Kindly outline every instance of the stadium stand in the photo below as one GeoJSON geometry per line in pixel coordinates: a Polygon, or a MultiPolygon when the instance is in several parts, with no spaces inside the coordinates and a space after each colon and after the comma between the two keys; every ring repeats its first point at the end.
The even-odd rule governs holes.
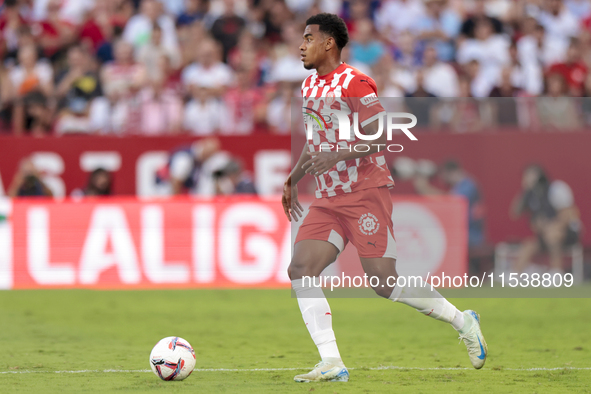
{"type": "MultiPolygon", "coordinates": [[[[373,76],[383,97],[503,97],[501,115],[491,117],[490,125],[563,129],[579,129],[590,123],[588,103],[573,97],[588,97],[591,87],[587,66],[591,60],[591,2],[576,0],[317,0],[175,0],[3,0],[0,11],[0,53],[3,60],[0,70],[1,133],[25,134],[144,134],[149,135],[287,133],[281,119],[290,97],[299,95],[299,85],[308,72],[302,68],[298,56],[304,22],[309,15],[324,11],[339,14],[347,22],[352,42],[345,52],[348,63],[373,76]],[[521,105],[520,97],[543,97],[533,105],[521,105]],[[204,119],[198,126],[194,119],[204,119]]],[[[451,132],[484,131],[487,125],[456,124],[448,113],[435,111],[430,123],[451,132]]],[[[474,105],[459,105],[457,110],[461,117],[474,111],[486,112],[477,101],[474,105]]]]}

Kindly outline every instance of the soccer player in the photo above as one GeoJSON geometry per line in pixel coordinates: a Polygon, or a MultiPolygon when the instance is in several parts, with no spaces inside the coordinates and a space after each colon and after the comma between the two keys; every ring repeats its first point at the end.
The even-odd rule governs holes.
{"type": "MultiPolygon", "coordinates": [[[[370,151],[358,152],[352,146],[366,142],[360,139],[341,140],[330,118],[325,128],[316,128],[312,139],[308,140],[295,167],[285,182],[282,202],[287,219],[298,221],[304,211],[298,200],[297,183],[307,174],[315,175],[317,183],[316,197],[298,232],[288,273],[305,323],[321,357],[321,361],[308,373],[295,376],[296,382],[327,381],[348,381],[349,373],[341,358],[332,326],[331,310],[321,288],[301,279],[305,276],[318,277],[325,268],[334,262],[349,240],[357,248],[362,266],[367,275],[379,278],[379,284],[373,288],[382,297],[411,306],[427,316],[449,323],[456,329],[467,347],[471,362],[476,369],[483,367],[487,353],[487,346],[481,332],[479,317],[473,310],[460,311],[437,292],[427,287],[393,286],[388,284],[387,277],[396,277],[396,248],[391,217],[392,205],[389,190],[393,183],[383,155],[379,150],[379,144],[387,144],[386,133],[372,142],[370,151]],[[327,149],[331,146],[349,149],[327,149]]],[[[385,113],[377,97],[376,84],[371,78],[341,61],[341,51],[348,41],[348,32],[344,21],[335,15],[324,13],[310,17],[307,21],[300,50],[304,68],[317,70],[302,83],[303,110],[319,113],[324,107],[350,112],[351,125],[354,112],[358,113],[359,130],[366,135],[373,135],[379,131],[379,117],[385,113]]]]}

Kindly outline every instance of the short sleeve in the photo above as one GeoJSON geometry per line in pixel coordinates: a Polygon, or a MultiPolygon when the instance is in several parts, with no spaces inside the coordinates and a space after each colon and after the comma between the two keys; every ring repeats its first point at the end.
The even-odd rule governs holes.
{"type": "Polygon", "coordinates": [[[377,88],[374,80],[365,75],[358,75],[353,78],[350,83],[347,90],[348,104],[352,111],[358,113],[358,119],[361,126],[364,127],[380,117],[385,113],[385,111],[378,98],[377,93],[377,88]]]}

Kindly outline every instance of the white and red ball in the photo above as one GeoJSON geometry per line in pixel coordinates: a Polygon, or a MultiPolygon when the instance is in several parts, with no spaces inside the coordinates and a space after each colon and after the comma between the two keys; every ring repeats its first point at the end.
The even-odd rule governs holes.
{"type": "Polygon", "coordinates": [[[179,381],[188,377],[192,372],[196,363],[195,353],[189,342],[179,337],[166,337],[158,342],[153,349],[150,355],[150,365],[153,372],[164,381],[179,381]]]}

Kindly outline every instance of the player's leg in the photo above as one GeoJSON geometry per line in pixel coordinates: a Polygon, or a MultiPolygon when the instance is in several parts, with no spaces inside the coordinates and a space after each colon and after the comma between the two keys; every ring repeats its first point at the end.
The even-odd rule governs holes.
{"type": "Polygon", "coordinates": [[[318,280],[321,273],[326,267],[335,261],[339,253],[343,250],[346,240],[342,230],[330,212],[320,209],[311,209],[299,229],[294,248],[294,253],[288,271],[292,286],[297,298],[303,319],[310,334],[319,351],[322,361],[309,373],[295,376],[294,380],[298,382],[305,382],[326,380],[333,381],[347,381],[349,376],[348,372],[343,363],[337,346],[336,339],[332,326],[332,312],[318,280]]]}
{"type": "Polygon", "coordinates": [[[381,296],[410,306],[430,317],[450,323],[459,332],[467,347],[474,368],[482,368],[486,354],[486,345],[480,331],[478,315],[472,311],[461,312],[438,292],[430,287],[412,283],[401,283],[405,286],[394,285],[392,278],[397,278],[396,263],[397,253],[392,220],[392,204],[390,194],[386,188],[378,188],[356,193],[355,200],[350,201],[350,207],[342,218],[345,228],[350,234],[349,239],[357,248],[362,265],[367,275],[379,278],[379,284],[373,289],[381,296]]]}
{"type": "Polygon", "coordinates": [[[546,245],[550,259],[550,268],[552,273],[564,273],[563,262],[563,242],[567,231],[564,225],[557,221],[551,221],[542,229],[542,236],[546,245]]]}
{"type": "Polygon", "coordinates": [[[396,267],[396,260],[392,258],[368,258],[360,256],[361,264],[368,277],[376,277],[380,280],[372,282],[378,284],[373,288],[379,296],[408,305],[425,315],[451,324],[453,328],[457,330],[467,347],[470,359],[474,367],[478,369],[484,365],[487,352],[487,345],[481,332],[479,316],[473,310],[460,311],[437,291],[428,286],[423,286],[419,283],[409,282],[403,286],[395,285],[393,278],[398,278],[396,267]]]}
{"type": "Polygon", "coordinates": [[[360,257],[362,266],[368,277],[375,277],[379,278],[378,285],[374,287],[374,291],[382,297],[411,306],[425,315],[451,324],[456,330],[460,331],[464,325],[464,314],[448,301],[436,290],[431,290],[431,286],[420,286],[419,283],[408,283],[403,286],[395,286],[398,277],[396,269],[396,260],[392,258],[368,258],[360,257]]]}
{"type": "Polygon", "coordinates": [[[540,242],[538,238],[531,237],[523,241],[522,245],[520,246],[518,254],[515,262],[514,269],[515,272],[520,273],[524,272],[531,263],[532,259],[538,252],[540,248],[540,242]]]}

